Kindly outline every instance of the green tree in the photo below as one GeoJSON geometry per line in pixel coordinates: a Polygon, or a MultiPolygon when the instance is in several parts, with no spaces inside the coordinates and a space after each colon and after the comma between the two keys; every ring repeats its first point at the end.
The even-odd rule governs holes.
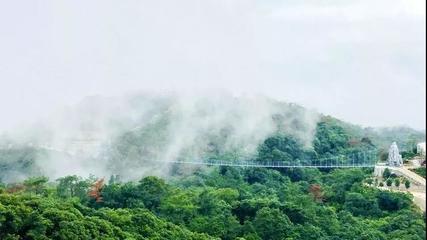
{"type": "Polygon", "coordinates": [[[325,196],[329,201],[333,201],[342,204],[345,202],[345,196],[348,191],[355,185],[361,185],[362,181],[368,176],[360,169],[350,169],[346,170],[342,169],[336,169],[329,174],[324,177],[324,183],[329,187],[329,191],[326,192],[325,196]]]}
{"type": "Polygon", "coordinates": [[[269,161],[281,161],[290,163],[295,160],[304,158],[304,152],[301,144],[294,138],[290,136],[282,135],[279,134],[272,137],[267,138],[258,148],[258,155],[257,160],[266,162],[269,161]]]}
{"type": "Polygon", "coordinates": [[[399,178],[395,178],[394,181],[394,185],[397,187],[401,186],[400,185],[400,179],[399,178]]]}
{"type": "Polygon", "coordinates": [[[405,188],[408,189],[410,188],[411,184],[411,183],[407,178],[404,183],[405,184],[405,188]]]}
{"type": "Polygon", "coordinates": [[[197,214],[197,207],[194,203],[196,197],[194,193],[181,191],[177,191],[173,192],[166,197],[162,202],[159,211],[161,215],[173,222],[179,224],[188,224],[197,214]]]}
{"type": "Polygon", "coordinates": [[[145,209],[138,208],[134,209],[117,209],[115,210],[106,208],[96,209],[89,208],[73,200],[22,194],[0,194],[0,239],[36,239],[41,240],[56,239],[60,240],[73,239],[177,239],[186,240],[186,239],[197,240],[214,239],[206,234],[195,233],[183,228],[158,218],[152,213],[145,209]]]}
{"type": "Polygon", "coordinates": [[[156,177],[151,176],[147,177],[146,177],[139,181],[137,188],[140,193],[141,199],[146,207],[151,210],[155,210],[156,209],[160,206],[160,202],[166,197],[168,191],[167,190],[167,186],[163,179],[160,179],[156,177]]]}
{"type": "Polygon", "coordinates": [[[254,227],[259,236],[263,239],[280,240],[284,239],[291,235],[292,224],[288,217],[277,209],[263,208],[258,211],[254,220],[253,221],[254,227]]]}
{"type": "Polygon", "coordinates": [[[381,191],[378,195],[377,199],[380,209],[390,211],[396,211],[401,209],[408,208],[411,204],[411,198],[406,194],[402,193],[398,193],[386,191],[381,191]]]}
{"type": "Polygon", "coordinates": [[[56,186],[58,196],[62,197],[63,198],[74,197],[78,197],[82,200],[87,200],[87,193],[89,189],[90,185],[90,181],[84,180],[82,178],[75,175],[71,175],[73,176],[67,176],[60,178],[59,177],[56,181],[58,182],[57,188],[56,186]]]}
{"type": "Polygon", "coordinates": [[[314,149],[316,153],[322,156],[327,155],[334,155],[344,153],[345,149],[350,147],[349,142],[350,138],[348,134],[345,130],[339,123],[337,120],[330,118],[323,118],[317,125],[315,136],[313,141],[314,145],[314,149]]]}
{"type": "Polygon", "coordinates": [[[121,179],[120,181],[120,175],[111,175],[108,182],[109,185],[120,183],[121,179]]]}
{"type": "Polygon", "coordinates": [[[368,199],[361,194],[359,193],[355,193],[351,192],[347,194],[344,206],[345,209],[350,212],[355,216],[379,216],[381,212],[377,203],[376,199],[368,199]]]}
{"type": "Polygon", "coordinates": [[[391,170],[390,172],[389,168],[385,168],[383,172],[383,177],[384,179],[388,179],[391,175],[391,170]]]}
{"type": "Polygon", "coordinates": [[[33,177],[26,179],[23,183],[23,184],[25,187],[26,191],[36,194],[47,194],[46,185],[47,181],[48,183],[48,178],[43,176],[39,176],[41,177],[33,177]]]}
{"type": "Polygon", "coordinates": [[[383,223],[380,229],[388,235],[388,239],[426,239],[425,233],[426,235],[425,228],[425,221],[422,217],[422,213],[415,211],[405,211],[400,212],[397,214],[391,216],[389,220],[385,223],[383,223]]]}
{"type": "Polygon", "coordinates": [[[123,184],[111,184],[107,185],[102,188],[102,196],[103,200],[100,204],[101,206],[113,208],[143,208],[144,204],[142,196],[142,191],[132,182],[128,182],[123,184]]]}
{"type": "Polygon", "coordinates": [[[389,187],[391,187],[393,182],[392,179],[387,179],[386,181],[386,185],[389,187]]]}

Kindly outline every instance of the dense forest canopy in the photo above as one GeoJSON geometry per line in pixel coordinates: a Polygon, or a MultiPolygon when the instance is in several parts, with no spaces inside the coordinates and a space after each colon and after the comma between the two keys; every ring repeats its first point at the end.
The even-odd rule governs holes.
{"type": "Polygon", "coordinates": [[[352,169],[340,169],[324,172],[314,169],[291,169],[280,171],[269,169],[251,168],[210,167],[198,169],[192,176],[175,175],[168,182],[156,177],[146,177],[136,182],[121,182],[119,176],[113,176],[107,181],[68,176],[59,179],[54,183],[49,183],[47,178],[31,178],[19,184],[2,186],[0,196],[0,239],[275,239],[424,239],[425,231],[425,216],[412,204],[410,195],[379,190],[365,186],[364,179],[369,176],[371,170],[352,169]]]}
{"type": "MultiPolygon", "coordinates": [[[[380,159],[392,140],[396,141],[405,149],[412,151],[414,143],[425,140],[425,134],[407,128],[379,129],[362,128],[328,116],[314,115],[298,105],[267,101],[262,104],[273,109],[258,116],[248,113],[250,102],[236,100],[239,107],[230,107],[220,101],[215,103],[197,102],[196,106],[191,105],[190,118],[181,111],[187,104],[175,107],[168,98],[149,100],[151,107],[135,119],[109,118],[107,126],[119,125],[102,145],[98,154],[71,154],[52,146],[42,146],[33,138],[32,145],[22,142],[13,144],[6,138],[2,138],[0,154],[0,239],[234,239],[245,240],[320,239],[425,239],[425,215],[412,202],[412,195],[379,190],[368,181],[373,169],[285,169],[191,166],[159,163],[165,156],[180,159],[202,158],[235,161],[243,158],[261,162],[275,161],[294,162],[374,150],[380,159]],[[81,172],[53,177],[47,169],[60,167],[52,159],[79,164],[84,168],[99,170],[86,178],[81,172]],[[208,124],[203,121],[218,114],[222,115],[208,124]],[[136,126],[131,122],[143,119],[148,123],[136,126]],[[267,126],[261,126],[264,120],[267,126]]],[[[146,101],[132,98],[133,109],[148,106],[146,101]]],[[[84,125],[86,130],[91,129],[91,125],[84,125]]]]}

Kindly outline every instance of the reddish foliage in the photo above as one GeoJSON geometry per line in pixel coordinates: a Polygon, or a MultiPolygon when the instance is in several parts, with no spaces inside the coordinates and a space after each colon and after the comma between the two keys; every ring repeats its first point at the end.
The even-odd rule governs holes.
{"type": "Polygon", "coordinates": [[[322,202],[323,200],[323,195],[321,187],[319,184],[313,184],[311,185],[310,186],[309,191],[317,202],[322,202]]]}
{"type": "Polygon", "coordinates": [[[27,188],[24,185],[20,184],[15,184],[15,185],[8,187],[6,190],[7,193],[16,193],[22,191],[23,191],[27,188]]]}
{"type": "Polygon", "coordinates": [[[360,143],[360,141],[356,139],[350,139],[348,142],[350,146],[353,146],[361,144],[360,143]]]}
{"type": "Polygon", "coordinates": [[[104,178],[101,178],[93,183],[89,192],[88,193],[89,197],[93,198],[97,202],[102,202],[102,199],[101,192],[104,186],[104,178]]]}

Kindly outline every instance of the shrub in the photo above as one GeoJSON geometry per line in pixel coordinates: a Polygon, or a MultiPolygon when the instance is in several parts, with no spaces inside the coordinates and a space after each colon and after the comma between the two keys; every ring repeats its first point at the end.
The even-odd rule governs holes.
{"type": "Polygon", "coordinates": [[[391,179],[387,179],[386,184],[386,185],[390,187],[391,186],[392,186],[393,181],[391,179]]]}
{"type": "Polygon", "coordinates": [[[401,186],[400,185],[400,181],[399,178],[396,178],[394,181],[394,185],[397,187],[401,186]]]}
{"type": "Polygon", "coordinates": [[[379,207],[383,210],[392,211],[396,211],[404,208],[408,208],[411,204],[411,198],[406,194],[402,193],[398,193],[386,191],[382,191],[378,196],[378,201],[379,207]]]}
{"type": "Polygon", "coordinates": [[[390,169],[386,168],[385,170],[384,168],[383,177],[384,178],[389,178],[391,174],[390,169]]]}
{"type": "Polygon", "coordinates": [[[425,178],[426,178],[426,168],[424,167],[418,167],[420,168],[412,169],[410,170],[412,171],[425,178]]]}
{"type": "Polygon", "coordinates": [[[376,216],[380,215],[381,211],[379,208],[378,203],[375,199],[371,199],[367,198],[361,194],[360,193],[350,192],[350,193],[346,195],[345,203],[344,206],[345,210],[349,211],[350,212],[355,216],[376,216]]]}
{"type": "Polygon", "coordinates": [[[404,183],[405,184],[405,188],[408,189],[410,188],[411,182],[410,181],[406,179],[404,183]]]}

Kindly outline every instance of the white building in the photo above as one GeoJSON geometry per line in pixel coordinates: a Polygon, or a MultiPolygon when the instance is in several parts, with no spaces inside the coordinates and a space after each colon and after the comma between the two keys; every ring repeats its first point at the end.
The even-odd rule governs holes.
{"type": "Polygon", "coordinates": [[[424,157],[426,156],[426,142],[420,142],[422,143],[418,143],[417,146],[417,153],[424,157]]]}

